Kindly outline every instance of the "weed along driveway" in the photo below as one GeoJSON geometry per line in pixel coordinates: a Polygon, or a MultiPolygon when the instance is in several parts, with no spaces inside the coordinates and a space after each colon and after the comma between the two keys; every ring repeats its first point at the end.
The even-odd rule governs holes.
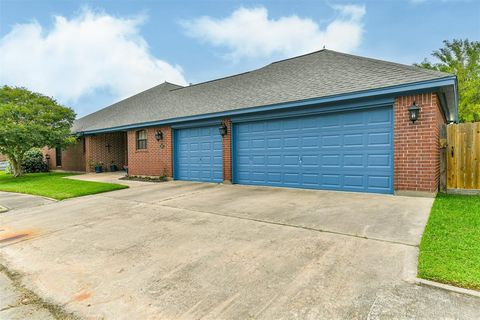
{"type": "Polygon", "coordinates": [[[476,318],[480,312],[480,298],[414,284],[418,247],[433,199],[386,196],[382,195],[182,182],[132,184],[128,189],[76,198],[26,209],[13,210],[1,215],[2,230],[19,233],[32,229],[32,234],[22,238],[5,238],[0,244],[1,264],[21,275],[21,283],[47,301],[63,306],[64,310],[85,318],[130,319],[176,319],[181,318],[240,319],[399,318],[476,318]]]}

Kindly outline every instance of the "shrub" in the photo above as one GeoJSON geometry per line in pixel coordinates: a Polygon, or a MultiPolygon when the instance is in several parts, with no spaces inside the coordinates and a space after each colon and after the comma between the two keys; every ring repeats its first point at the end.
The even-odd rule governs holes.
{"type": "Polygon", "coordinates": [[[11,166],[10,161],[7,160],[7,164],[5,168],[5,173],[8,174],[13,174],[13,171],[11,166]]]}
{"type": "Polygon", "coordinates": [[[48,168],[47,164],[44,160],[42,151],[37,148],[33,148],[28,151],[25,154],[24,158],[22,162],[22,170],[24,173],[45,172],[49,171],[48,168]]]}

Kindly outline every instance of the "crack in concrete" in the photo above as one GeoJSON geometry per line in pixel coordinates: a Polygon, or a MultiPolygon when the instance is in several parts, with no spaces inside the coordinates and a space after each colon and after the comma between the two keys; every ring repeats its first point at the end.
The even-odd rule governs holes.
{"type": "MultiPolygon", "coordinates": [[[[156,200],[151,202],[147,201],[142,201],[131,199],[121,199],[114,197],[110,197],[106,194],[102,194],[98,195],[100,197],[117,200],[131,201],[132,202],[142,204],[146,204],[153,205],[176,199],[181,198],[192,195],[194,195],[206,192],[211,190],[211,188],[205,188],[207,189],[190,192],[184,193],[177,195],[172,196],[161,200],[156,200]]],[[[216,188],[217,186],[213,187],[216,188]]]]}
{"type": "Polygon", "coordinates": [[[11,282],[13,288],[20,296],[16,304],[10,305],[7,307],[0,309],[0,312],[8,310],[14,308],[29,305],[48,311],[55,319],[64,320],[77,320],[82,319],[75,314],[65,311],[62,305],[52,303],[47,301],[29,289],[22,283],[21,279],[22,277],[20,273],[11,270],[2,264],[0,264],[0,272],[4,274],[11,282]]]}

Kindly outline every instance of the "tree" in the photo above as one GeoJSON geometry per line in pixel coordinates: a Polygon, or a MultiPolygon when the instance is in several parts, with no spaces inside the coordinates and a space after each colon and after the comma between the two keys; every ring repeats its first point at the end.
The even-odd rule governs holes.
{"type": "Polygon", "coordinates": [[[4,86],[0,88],[0,153],[6,155],[11,163],[13,171],[15,177],[22,175],[22,162],[27,151],[32,148],[55,147],[65,147],[76,140],[71,134],[70,130],[76,115],[73,110],[59,104],[53,99],[38,93],[32,92],[24,88],[4,86]]]}
{"type": "Polygon", "coordinates": [[[461,122],[467,122],[480,121],[480,41],[474,41],[454,39],[453,41],[443,40],[444,46],[438,50],[434,51],[431,55],[439,61],[433,63],[425,59],[422,63],[413,65],[425,68],[455,74],[458,79],[459,101],[459,117],[461,122]]]}

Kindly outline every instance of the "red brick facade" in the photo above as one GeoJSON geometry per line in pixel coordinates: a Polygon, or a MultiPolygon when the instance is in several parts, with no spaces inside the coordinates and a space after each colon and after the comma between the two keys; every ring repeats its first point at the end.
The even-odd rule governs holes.
{"type": "Polygon", "coordinates": [[[127,133],[128,139],[128,167],[129,175],[154,176],[160,176],[173,177],[173,144],[172,129],[169,127],[156,127],[144,129],[147,131],[147,149],[136,150],[136,134],[137,130],[132,130],[127,133]],[[163,134],[163,140],[157,141],[154,134],[160,130],[163,134]]]}
{"type": "Polygon", "coordinates": [[[222,143],[223,165],[223,180],[228,183],[232,183],[232,141],[231,137],[232,133],[232,128],[230,119],[227,118],[222,121],[227,126],[227,134],[222,139],[222,143]]]}
{"type": "Polygon", "coordinates": [[[116,132],[114,133],[110,133],[88,136],[85,137],[85,151],[86,171],[89,172],[95,171],[91,164],[98,162],[102,162],[104,171],[109,171],[110,165],[113,164],[117,165],[118,169],[123,169],[123,166],[127,164],[126,149],[126,132],[116,132]]]}
{"type": "MultiPolygon", "coordinates": [[[[439,160],[439,126],[446,122],[440,107],[439,99],[435,93],[425,93],[412,96],[396,97],[394,105],[394,190],[400,191],[436,192],[438,187],[440,165],[439,160]],[[415,101],[421,109],[418,120],[414,123],[409,120],[408,107],[415,101]]],[[[84,164],[93,161],[103,162],[106,170],[113,161],[121,169],[124,164],[128,164],[129,175],[173,177],[173,130],[168,126],[147,128],[147,149],[137,150],[136,145],[136,136],[137,130],[88,136],[85,139],[85,155],[83,151],[83,143],[79,143],[64,152],[62,169],[79,171],[84,170],[91,171],[90,167],[84,164]],[[160,130],[163,134],[163,140],[157,141],[154,134],[160,130]]],[[[222,138],[223,166],[223,177],[225,182],[232,182],[232,125],[230,119],[226,118],[222,121],[227,126],[228,134],[222,138]]],[[[55,150],[50,150],[51,168],[55,168],[55,150]]]]}
{"type": "Polygon", "coordinates": [[[52,170],[56,170],[75,171],[82,172],[86,171],[85,150],[84,145],[85,141],[84,138],[79,138],[77,142],[71,145],[64,150],[62,150],[62,161],[61,166],[58,166],[56,162],[56,149],[54,148],[50,149],[46,147],[43,149],[44,157],[48,154],[50,158],[48,161],[49,169],[52,170]]]}
{"type": "Polygon", "coordinates": [[[439,99],[435,93],[426,93],[412,96],[399,97],[395,98],[394,111],[394,189],[397,191],[407,191],[436,192],[438,187],[439,180],[440,164],[439,133],[440,125],[446,122],[440,107],[439,99]],[[415,101],[421,109],[419,115],[419,119],[413,124],[409,119],[408,107],[415,101]]]}

